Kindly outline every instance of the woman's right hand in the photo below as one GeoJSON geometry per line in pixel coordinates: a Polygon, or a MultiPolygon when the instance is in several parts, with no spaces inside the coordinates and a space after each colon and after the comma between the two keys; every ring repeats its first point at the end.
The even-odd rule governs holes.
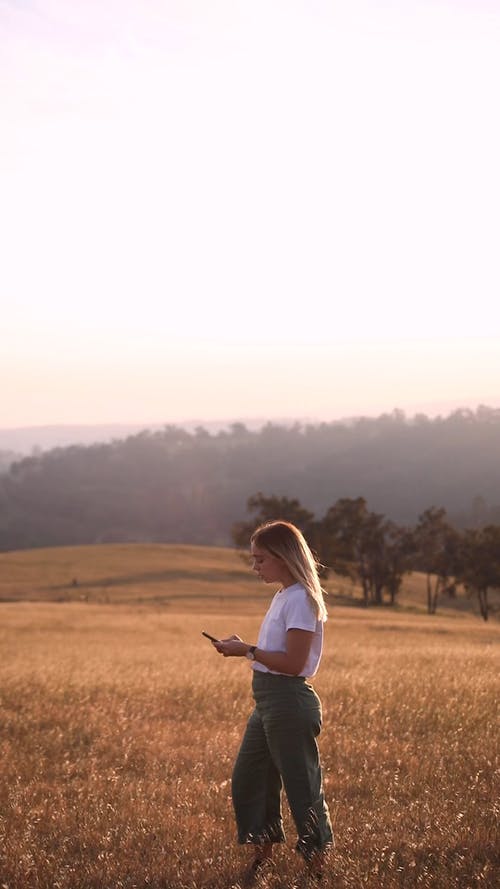
{"type": "Polygon", "coordinates": [[[222,654],[224,651],[222,645],[227,642],[238,641],[242,641],[238,635],[233,634],[229,637],[224,638],[217,641],[212,641],[212,643],[218,652],[222,654]]]}
{"type": "Polygon", "coordinates": [[[225,657],[241,657],[246,656],[249,647],[248,643],[245,643],[238,635],[234,634],[222,640],[217,644],[214,644],[217,651],[225,657]]]}

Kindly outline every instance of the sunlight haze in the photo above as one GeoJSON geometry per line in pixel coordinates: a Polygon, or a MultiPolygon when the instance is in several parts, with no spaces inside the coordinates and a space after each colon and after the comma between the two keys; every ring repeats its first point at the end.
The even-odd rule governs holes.
{"type": "Polygon", "coordinates": [[[434,412],[483,403],[500,407],[500,166],[500,120],[497,109],[500,78],[500,4],[491,0],[388,0],[311,0],[144,2],[137,0],[0,0],[0,95],[3,136],[0,144],[1,328],[2,427],[58,423],[153,422],[254,417],[310,417],[322,420],[401,409],[434,412]]]}

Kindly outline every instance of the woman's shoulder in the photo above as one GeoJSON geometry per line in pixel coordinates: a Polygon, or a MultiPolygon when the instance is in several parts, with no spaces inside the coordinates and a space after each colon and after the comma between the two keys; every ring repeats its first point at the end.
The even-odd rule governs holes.
{"type": "Polygon", "coordinates": [[[290,603],[295,602],[307,601],[309,597],[306,589],[302,583],[298,582],[284,590],[286,601],[290,603]]]}
{"type": "Polygon", "coordinates": [[[305,588],[301,582],[296,582],[287,587],[282,588],[281,592],[285,593],[287,596],[292,595],[300,594],[301,591],[306,592],[305,588]]]}

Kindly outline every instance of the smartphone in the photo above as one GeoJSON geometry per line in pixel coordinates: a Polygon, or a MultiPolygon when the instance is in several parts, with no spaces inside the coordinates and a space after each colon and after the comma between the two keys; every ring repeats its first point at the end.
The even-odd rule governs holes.
{"type": "Polygon", "coordinates": [[[215,643],[220,643],[220,640],[219,640],[207,633],[203,631],[202,630],[202,635],[209,639],[211,641],[215,643]]]}

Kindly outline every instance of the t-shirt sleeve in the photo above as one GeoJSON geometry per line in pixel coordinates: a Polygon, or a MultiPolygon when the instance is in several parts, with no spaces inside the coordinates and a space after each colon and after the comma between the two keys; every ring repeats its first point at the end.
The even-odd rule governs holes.
{"type": "Polygon", "coordinates": [[[305,591],[301,591],[299,596],[295,596],[286,604],[285,613],[285,622],[286,632],[290,629],[300,629],[312,632],[316,631],[317,619],[312,604],[309,600],[305,591]]]}

